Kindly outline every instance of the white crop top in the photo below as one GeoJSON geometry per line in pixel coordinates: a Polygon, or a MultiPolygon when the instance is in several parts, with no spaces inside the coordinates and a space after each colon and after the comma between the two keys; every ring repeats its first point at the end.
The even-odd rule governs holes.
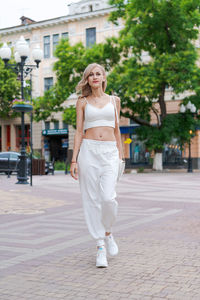
{"type": "MultiPolygon", "coordinates": [[[[84,130],[95,127],[106,126],[115,128],[115,109],[116,111],[115,103],[114,104],[112,102],[112,96],[110,96],[110,101],[105,105],[101,108],[96,107],[93,105],[91,105],[86,99],[85,113],[84,130]]],[[[113,99],[114,103],[115,101],[115,99],[113,99]]]]}

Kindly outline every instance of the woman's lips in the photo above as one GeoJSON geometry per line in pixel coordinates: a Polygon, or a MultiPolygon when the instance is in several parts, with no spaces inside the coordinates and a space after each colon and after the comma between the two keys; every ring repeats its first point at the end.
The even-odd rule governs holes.
{"type": "Polygon", "coordinates": [[[98,83],[98,81],[93,81],[93,83],[98,83]]]}

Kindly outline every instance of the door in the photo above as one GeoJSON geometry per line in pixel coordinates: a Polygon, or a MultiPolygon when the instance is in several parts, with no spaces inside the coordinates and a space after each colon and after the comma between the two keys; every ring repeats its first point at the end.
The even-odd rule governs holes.
{"type": "Polygon", "coordinates": [[[54,136],[50,138],[50,149],[51,161],[61,161],[62,159],[61,150],[62,152],[62,147],[61,138],[59,137],[54,136]]]}

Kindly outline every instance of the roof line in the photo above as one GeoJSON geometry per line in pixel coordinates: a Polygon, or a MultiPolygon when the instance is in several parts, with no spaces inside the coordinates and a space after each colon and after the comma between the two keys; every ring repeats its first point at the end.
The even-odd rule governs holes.
{"type": "Polygon", "coordinates": [[[106,14],[116,9],[113,7],[109,7],[111,8],[107,8],[98,10],[91,12],[86,12],[78,14],[72,15],[66,15],[54,18],[38,21],[33,22],[35,23],[28,24],[26,25],[22,24],[15,26],[4,28],[0,29],[0,35],[2,35],[14,32],[17,30],[18,31],[24,31],[28,30],[32,28],[43,26],[43,24],[45,25],[50,22],[51,24],[51,21],[56,23],[73,21],[84,18],[89,15],[92,16],[100,15],[101,14],[106,14]]]}

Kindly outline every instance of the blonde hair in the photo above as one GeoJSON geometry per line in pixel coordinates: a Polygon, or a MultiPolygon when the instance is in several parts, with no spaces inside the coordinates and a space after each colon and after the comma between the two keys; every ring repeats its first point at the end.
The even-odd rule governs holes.
{"type": "MultiPolygon", "coordinates": [[[[81,97],[86,97],[92,94],[92,91],[90,86],[87,80],[90,73],[95,67],[99,67],[103,73],[104,76],[106,76],[106,73],[104,67],[96,63],[91,63],[93,64],[89,64],[84,71],[83,76],[81,80],[76,87],[76,93],[81,97]]],[[[103,92],[105,92],[107,84],[107,80],[105,79],[106,80],[102,82],[102,86],[103,92]]]]}

